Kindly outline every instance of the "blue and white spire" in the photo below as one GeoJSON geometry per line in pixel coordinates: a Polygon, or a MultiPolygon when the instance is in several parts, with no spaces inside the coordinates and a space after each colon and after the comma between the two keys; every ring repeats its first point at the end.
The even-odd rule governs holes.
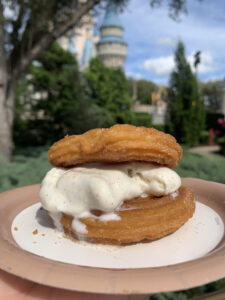
{"type": "Polygon", "coordinates": [[[98,55],[106,66],[113,67],[122,67],[126,58],[127,54],[127,45],[123,38],[123,27],[118,14],[117,8],[114,1],[110,0],[108,3],[102,25],[100,27],[100,39],[97,45],[97,51],[98,55]]]}
{"type": "Polygon", "coordinates": [[[101,26],[101,28],[104,27],[118,27],[123,28],[122,24],[120,20],[117,12],[117,8],[114,2],[110,1],[109,0],[107,7],[106,6],[106,11],[103,22],[101,26]]]}

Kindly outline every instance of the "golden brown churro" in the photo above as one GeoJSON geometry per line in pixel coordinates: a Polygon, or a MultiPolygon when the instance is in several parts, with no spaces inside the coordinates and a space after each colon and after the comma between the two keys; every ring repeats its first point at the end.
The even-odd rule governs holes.
{"type": "Polygon", "coordinates": [[[48,153],[49,157],[49,161],[53,166],[60,167],[71,167],[79,164],[91,162],[114,162],[139,161],[154,162],[171,168],[175,167],[182,156],[182,149],[172,136],[159,131],[153,128],[137,127],[130,125],[116,125],[108,129],[96,129],[90,130],[81,135],[66,136],[61,140],[53,144],[48,153]]]}

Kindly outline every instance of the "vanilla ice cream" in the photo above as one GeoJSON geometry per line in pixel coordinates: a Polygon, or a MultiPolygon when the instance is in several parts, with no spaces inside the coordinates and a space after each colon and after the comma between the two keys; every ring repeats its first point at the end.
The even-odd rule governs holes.
{"type": "Polygon", "coordinates": [[[177,191],[181,185],[181,179],[174,171],[166,167],[159,166],[149,163],[133,162],[129,163],[113,164],[103,164],[99,163],[91,164],[87,164],[67,170],[66,169],[54,168],[49,171],[41,184],[40,195],[41,202],[44,208],[51,213],[65,213],[76,217],[88,215],[91,210],[100,210],[106,213],[105,215],[106,221],[108,216],[122,204],[124,200],[128,200],[140,196],[152,195],[155,196],[163,196],[177,191]]]}

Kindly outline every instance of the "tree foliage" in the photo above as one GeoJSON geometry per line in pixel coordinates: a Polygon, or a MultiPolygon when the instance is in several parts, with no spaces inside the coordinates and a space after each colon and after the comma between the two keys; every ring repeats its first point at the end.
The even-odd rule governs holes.
{"type": "Polygon", "coordinates": [[[202,130],[204,129],[205,116],[203,108],[203,104],[199,89],[197,80],[195,76],[192,72],[189,64],[186,59],[185,54],[184,44],[181,42],[179,42],[175,54],[175,62],[176,66],[174,71],[172,72],[170,80],[170,86],[168,90],[168,126],[169,132],[177,138],[179,142],[184,143],[190,145],[195,145],[199,143],[202,130]]]}
{"type": "Polygon", "coordinates": [[[129,79],[129,85],[130,95],[133,95],[134,89],[136,89],[137,97],[137,99],[140,103],[145,104],[151,104],[152,94],[158,90],[158,87],[154,82],[142,79],[139,80],[129,79]]]}
{"type": "Polygon", "coordinates": [[[75,57],[69,52],[64,50],[55,42],[30,67],[29,71],[18,86],[16,97],[14,131],[14,139],[17,146],[22,146],[45,145],[61,138],[68,134],[79,134],[90,129],[100,127],[108,127],[116,123],[128,123],[140,126],[151,127],[151,117],[147,114],[133,113],[131,110],[132,100],[129,94],[128,83],[123,71],[117,68],[108,68],[103,65],[99,58],[93,59],[86,74],[80,73],[75,57]]]}
{"type": "MultiPolygon", "coordinates": [[[[180,14],[182,13],[186,14],[188,10],[187,9],[187,4],[188,0],[165,0],[165,2],[167,2],[168,5],[169,15],[172,19],[177,20],[178,20],[180,14]]],[[[164,1],[164,0],[151,0],[151,5],[153,8],[161,6],[164,1]]],[[[195,0],[200,2],[204,0],[202,0],[195,0]]]]}
{"type": "Polygon", "coordinates": [[[144,80],[138,80],[137,83],[137,97],[140,102],[144,104],[151,104],[152,94],[158,90],[158,86],[154,83],[150,81],[144,80]]]}
{"type": "Polygon", "coordinates": [[[81,3],[77,0],[73,1],[69,0],[52,1],[40,0],[34,0],[30,1],[22,0],[9,0],[5,1],[1,0],[1,7],[5,10],[3,23],[4,27],[5,50],[7,54],[6,58],[11,76],[16,77],[20,76],[20,72],[25,70],[25,68],[45,50],[56,39],[67,32],[70,27],[80,21],[81,17],[91,9],[95,5],[100,2],[97,0],[89,0],[85,3],[81,3]]]}
{"type": "Polygon", "coordinates": [[[204,104],[206,109],[212,112],[217,112],[220,107],[221,107],[221,103],[223,94],[223,82],[218,80],[219,81],[210,81],[201,83],[201,89],[204,100],[204,104]]]}
{"type": "Polygon", "coordinates": [[[41,145],[61,138],[67,134],[78,134],[94,127],[102,127],[110,125],[112,121],[112,117],[105,109],[93,104],[89,96],[89,91],[82,75],[79,70],[74,56],[69,52],[64,50],[55,42],[48,50],[44,52],[36,62],[31,66],[30,71],[18,88],[16,104],[14,128],[14,136],[16,144],[29,145],[41,145]]]}
{"type": "Polygon", "coordinates": [[[89,68],[86,73],[86,78],[88,82],[89,86],[91,90],[91,96],[94,101],[98,106],[103,107],[109,111],[113,118],[115,123],[134,123],[134,115],[131,111],[132,99],[129,94],[128,86],[128,82],[122,70],[118,68],[111,68],[105,67],[98,57],[91,60],[89,68]]]}

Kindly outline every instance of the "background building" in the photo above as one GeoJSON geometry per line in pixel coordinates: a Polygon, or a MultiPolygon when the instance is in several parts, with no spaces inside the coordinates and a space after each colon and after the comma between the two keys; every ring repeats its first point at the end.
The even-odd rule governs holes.
{"type": "Polygon", "coordinates": [[[123,39],[123,32],[124,30],[118,14],[117,8],[113,2],[109,2],[106,8],[104,17],[103,22],[100,27],[100,33],[95,35],[96,29],[96,23],[91,13],[88,14],[83,17],[79,25],[71,29],[65,36],[61,37],[58,41],[63,48],[70,51],[75,54],[80,65],[82,70],[88,67],[90,59],[95,56],[99,56],[103,62],[105,66],[112,67],[123,67],[125,60],[127,56],[127,45],[123,39]]]}
{"type": "Polygon", "coordinates": [[[96,24],[93,17],[92,18],[91,12],[83,17],[79,25],[73,28],[65,35],[61,37],[58,41],[62,47],[66,50],[68,50],[76,55],[78,61],[82,69],[84,69],[88,66],[89,62],[92,57],[96,56],[96,44],[99,40],[99,36],[94,34],[94,28],[96,24]]]}

